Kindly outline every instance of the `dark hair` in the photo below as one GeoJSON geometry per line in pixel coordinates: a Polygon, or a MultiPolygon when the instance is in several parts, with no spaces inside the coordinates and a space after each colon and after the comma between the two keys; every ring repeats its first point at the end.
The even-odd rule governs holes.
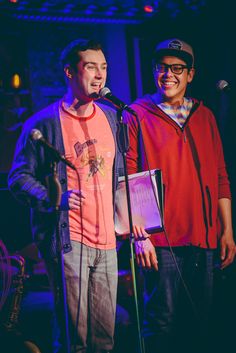
{"type": "Polygon", "coordinates": [[[79,52],[85,51],[89,49],[94,50],[102,50],[102,48],[101,44],[93,40],[89,39],[77,39],[68,44],[64,49],[61,54],[60,60],[63,67],[64,69],[65,65],[69,65],[71,67],[75,70],[77,65],[80,60],[80,57],[79,52]]]}

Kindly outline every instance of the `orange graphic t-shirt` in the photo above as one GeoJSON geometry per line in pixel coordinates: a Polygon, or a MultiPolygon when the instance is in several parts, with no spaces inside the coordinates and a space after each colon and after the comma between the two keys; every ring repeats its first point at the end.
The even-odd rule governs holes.
{"type": "Polygon", "coordinates": [[[113,214],[112,179],[112,175],[115,152],[115,146],[112,131],[105,115],[101,109],[96,105],[94,105],[95,112],[89,118],[83,118],[77,117],[69,113],[65,109],[60,108],[60,117],[65,150],[65,157],[75,165],[77,172],[67,166],[68,190],[82,190],[84,197],[80,210],[69,210],[69,218],[70,236],[71,240],[79,241],[89,246],[101,249],[112,249],[116,247],[115,238],[113,214]]]}

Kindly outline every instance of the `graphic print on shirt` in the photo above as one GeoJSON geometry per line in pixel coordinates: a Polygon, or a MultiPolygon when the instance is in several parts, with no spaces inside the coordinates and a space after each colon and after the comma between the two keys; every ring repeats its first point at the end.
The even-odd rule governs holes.
{"type": "Polygon", "coordinates": [[[77,157],[81,157],[80,161],[81,163],[81,167],[89,166],[89,170],[88,175],[86,180],[88,181],[88,179],[92,176],[93,176],[98,172],[103,176],[105,176],[105,162],[104,157],[100,154],[96,155],[96,150],[92,151],[92,148],[89,147],[92,146],[97,143],[97,139],[89,139],[83,143],[77,142],[74,146],[74,147],[77,157]]]}
{"type": "Polygon", "coordinates": [[[89,147],[92,146],[98,142],[96,139],[90,139],[82,143],[78,141],[74,146],[75,152],[77,157],[81,156],[80,163],[81,161],[81,167],[89,166],[89,172],[87,177],[87,181],[91,176],[94,176],[98,171],[103,177],[105,174],[105,164],[104,157],[101,155],[96,155],[95,150],[95,148],[93,152],[92,150],[93,149],[89,147]]]}

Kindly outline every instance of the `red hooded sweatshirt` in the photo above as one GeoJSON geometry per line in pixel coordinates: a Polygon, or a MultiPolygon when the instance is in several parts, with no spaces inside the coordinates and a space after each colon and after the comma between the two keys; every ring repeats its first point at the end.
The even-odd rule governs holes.
{"type": "MultiPolygon", "coordinates": [[[[213,113],[201,102],[194,101],[194,105],[190,114],[182,128],[160,109],[152,100],[149,94],[131,104],[131,108],[136,111],[140,123],[143,139],[142,141],[139,125],[136,118],[128,114],[126,116],[129,127],[130,148],[127,154],[127,165],[129,174],[148,170],[148,165],[145,158],[144,147],[145,146],[150,169],[160,169],[162,173],[164,189],[164,222],[166,234],[172,246],[181,246],[192,245],[204,248],[216,248],[219,234],[218,209],[218,198],[231,198],[230,187],[225,165],[221,140],[213,113]]],[[[155,246],[169,246],[163,231],[151,236],[151,240],[155,246]]]]}

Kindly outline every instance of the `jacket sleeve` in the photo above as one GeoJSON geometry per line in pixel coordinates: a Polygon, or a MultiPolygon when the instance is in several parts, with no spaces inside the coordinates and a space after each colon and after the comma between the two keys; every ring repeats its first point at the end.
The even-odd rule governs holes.
{"type": "Polygon", "coordinates": [[[215,119],[213,121],[213,135],[214,141],[216,148],[217,157],[218,165],[218,195],[219,199],[222,198],[226,198],[231,199],[231,193],[229,180],[225,162],[224,154],[223,149],[222,142],[218,128],[215,119]]]}
{"type": "Polygon", "coordinates": [[[52,212],[48,198],[46,184],[44,185],[42,181],[44,172],[42,168],[40,168],[38,163],[42,161],[42,154],[40,157],[40,148],[42,147],[36,146],[35,142],[31,140],[30,135],[31,130],[26,123],[20,136],[17,143],[12,167],[8,176],[8,185],[9,189],[17,200],[27,206],[38,209],[38,211],[45,212],[52,212]]]}

